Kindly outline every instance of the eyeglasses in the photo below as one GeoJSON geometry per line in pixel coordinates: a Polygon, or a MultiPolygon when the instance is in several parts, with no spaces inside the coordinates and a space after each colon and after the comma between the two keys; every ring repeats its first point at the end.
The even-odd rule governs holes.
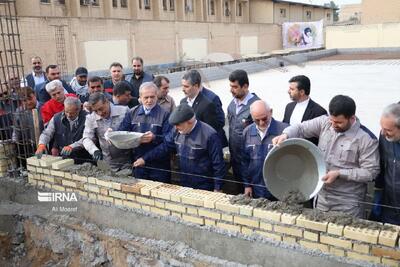
{"type": "Polygon", "coordinates": [[[261,122],[262,121],[263,122],[267,122],[268,121],[268,117],[266,115],[266,117],[259,119],[253,119],[256,124],[257,122],[257,124],[261,122]]]}

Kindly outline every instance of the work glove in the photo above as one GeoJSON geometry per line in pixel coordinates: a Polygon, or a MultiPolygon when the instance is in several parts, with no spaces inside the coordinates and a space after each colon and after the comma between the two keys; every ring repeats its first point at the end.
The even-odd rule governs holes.
{"type": "Polygon", "coordinates": [[[35,153],[36,157],[39,159],[41,159],[42,156],[45,151],[47,150],[46,145],[42,144],[39,144],[35,153]]]}
{"type": "Polygon", "coordinates": [[[377,189],[374,191],[374,195],[373,200],[374,205],[371,210],[371,213],[369,217],[370,220],[379,221],[381,216],[382,210],[382,205],[381,207],[383,195],[383,190],[381,189],[377,189]]]}
{"type": "Polygon", "coordinates": [[[60,156],[68,156],[72,153],[73,149],[72,147],[68,145],[69,146],[64,146],[63,149],[62,149],[60,154],[62,155],[60,156]]]}
{"type": "Polygon", "coordinates": [[[102,152],[100,150],[96,150],[93,154],[93,158],[95,161],[102,160],[103,158],[102,152]]]}

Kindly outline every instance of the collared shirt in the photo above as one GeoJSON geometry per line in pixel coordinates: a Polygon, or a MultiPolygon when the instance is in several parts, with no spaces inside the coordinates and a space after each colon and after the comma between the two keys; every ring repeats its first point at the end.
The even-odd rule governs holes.
{"type": "Polygon", "coordinates": [[[192,107],[196,99],[200,92],[195,96],[195,97],[191,99],[188,97],[187,98],[187,102],[190,107],[192,107]]]}
{"type": "Polygon", "coordinates": [[[236,114],[238,114],[239,113],[243,106],[247,105],[247,103],[253,96],[253,94],[249,93],[244,97],[244,99],[243,100],[239,100],[236,98],[233,99],[234,102],[236,106],[236,114]]]}
{"type": "Polygon", "coordinates": [[[42,73],[38,75],[33,71],[32,70],[32,75],[34,79],[35,83],[35,85],[37,85],[45,82],[46,80],[46,76],[45,78],[44,72],[40,72],[42,73]]]}
{"type": "Polygon", "coordinates": [[[74,120],[70,120],[68,117],[67,119],[69,123],[71,131],[72,131],[76,124],[77,124],[79,117],[77,116],[74,120]]]}
{"type": "Polygon", "coordinates": [[[192,128],[190,129],[191,130],[186,133],[185,134],[180,131],[178,132],[181,134],[188,135],[192,132],[196,125],[198,121],[196,119],[195,121],[192,128]]]}
{"type": "Polygon", "coordinates": [[[164,98],[160,99],[158,99],[158,104],[165,110],[170,113],[175,109],[176,105],[174,100],[171,96],[167,95],[164,98]]]}
{"type": "Polygon", "coordinates": [[[297,102],[290,118],[290,125],[297,124],[301,123],[302,121],[303,116],[306,109],[310,100],[310,98],[306,98],[308,99],[301,102],[297,102]]]}
{"type": "Polygon", "coordinates": [[[255,124],[256,126],[257,132],[261,139],[262,140],[263,140],[267,133],[271,123],[271,120],[268,125],[264,131],[261,130],[257,124],[255,124]]]}

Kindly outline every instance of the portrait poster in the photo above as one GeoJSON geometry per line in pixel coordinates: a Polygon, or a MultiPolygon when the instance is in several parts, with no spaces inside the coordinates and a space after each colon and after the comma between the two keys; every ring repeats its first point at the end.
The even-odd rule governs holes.
{"type": "Polygon", "coordinates": [[[323,26],[323,20],[318,21],[310,22],[289,22],[283,23],[282,27],[283,41],[283,49],[290,48],[319,48],[324,45],[323,26]]]}

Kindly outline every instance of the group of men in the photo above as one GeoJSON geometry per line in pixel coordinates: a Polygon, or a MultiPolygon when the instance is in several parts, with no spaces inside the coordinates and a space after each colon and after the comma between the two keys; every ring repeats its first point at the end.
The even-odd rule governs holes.
{"type": "Polygon", "coordinates": [[[37,75],[39,69],[36,57],[32,59],[33,68],[32,77],[26,77],[26,82],[34,82],[24,103],[34,97],[38,97],[38,104],[29,107],[40,107],[43,121],[46,127],[40,137],[36,154],[48,153],[70,157],[78,161],[105,160],[115,169],[132,168],[135,177],[165,182],[171,182],[171,159],[177,155],[181,185],[206,190],[222,191],[227,169],[223,156],[223,147],[229,147],[230,163],[237,192],[252,197],[276,200],[265,185],[262,173],[263,162],[272,145],[278,145],[286,139],[296,137],[308,139],[321,149],[328,171],[322,179],[325,184],[313,203],[316,208],[323,211],[340,211],[359,217],[365,217],[364,204],[368,182],[376,181],[375,204],[372,214],[375,219],[400,225],[399,199],[400,185],[400,103],[392,104],[385,108],[381,120],[382,130],[379,140],[356,118],[356,104],[352,98],[342,95],[334,96],[329,104],[328,112],[310,98],[311,83],[308,77],[301,75],[290,78],[288,93],[292,101],[286,107],[282,122],[272,117],[272,107],[249,90],[249,79],[245,70],[236,70],[229,74],[230,91],[233,97],[227,109],[228,139],[225,130],[225,115],[220,98],[213,91],[202,84],[200,73],[196,70],[189,70],[182,77],[181,84],[185,96],[177,107],[172,97],[168,95],[169,81],[167,77],[161,76],[154,77],[143,71],[143,60],[136,56],[132,61],[133,75],[130,81],[125,80],[121,63],[114,63],[110,65],[111,80],[104,83],[99,77],[89,77],[86,68],[78,68],[75,77],[69,85],[60,80],[60,72],[57,66],[49,65],[46,69],[44,81],[37,75]],[[134,149],[124,150],[116,148],[105,137],[106,131],[124,131],[141,132],[140,146],[134,149]]]}

